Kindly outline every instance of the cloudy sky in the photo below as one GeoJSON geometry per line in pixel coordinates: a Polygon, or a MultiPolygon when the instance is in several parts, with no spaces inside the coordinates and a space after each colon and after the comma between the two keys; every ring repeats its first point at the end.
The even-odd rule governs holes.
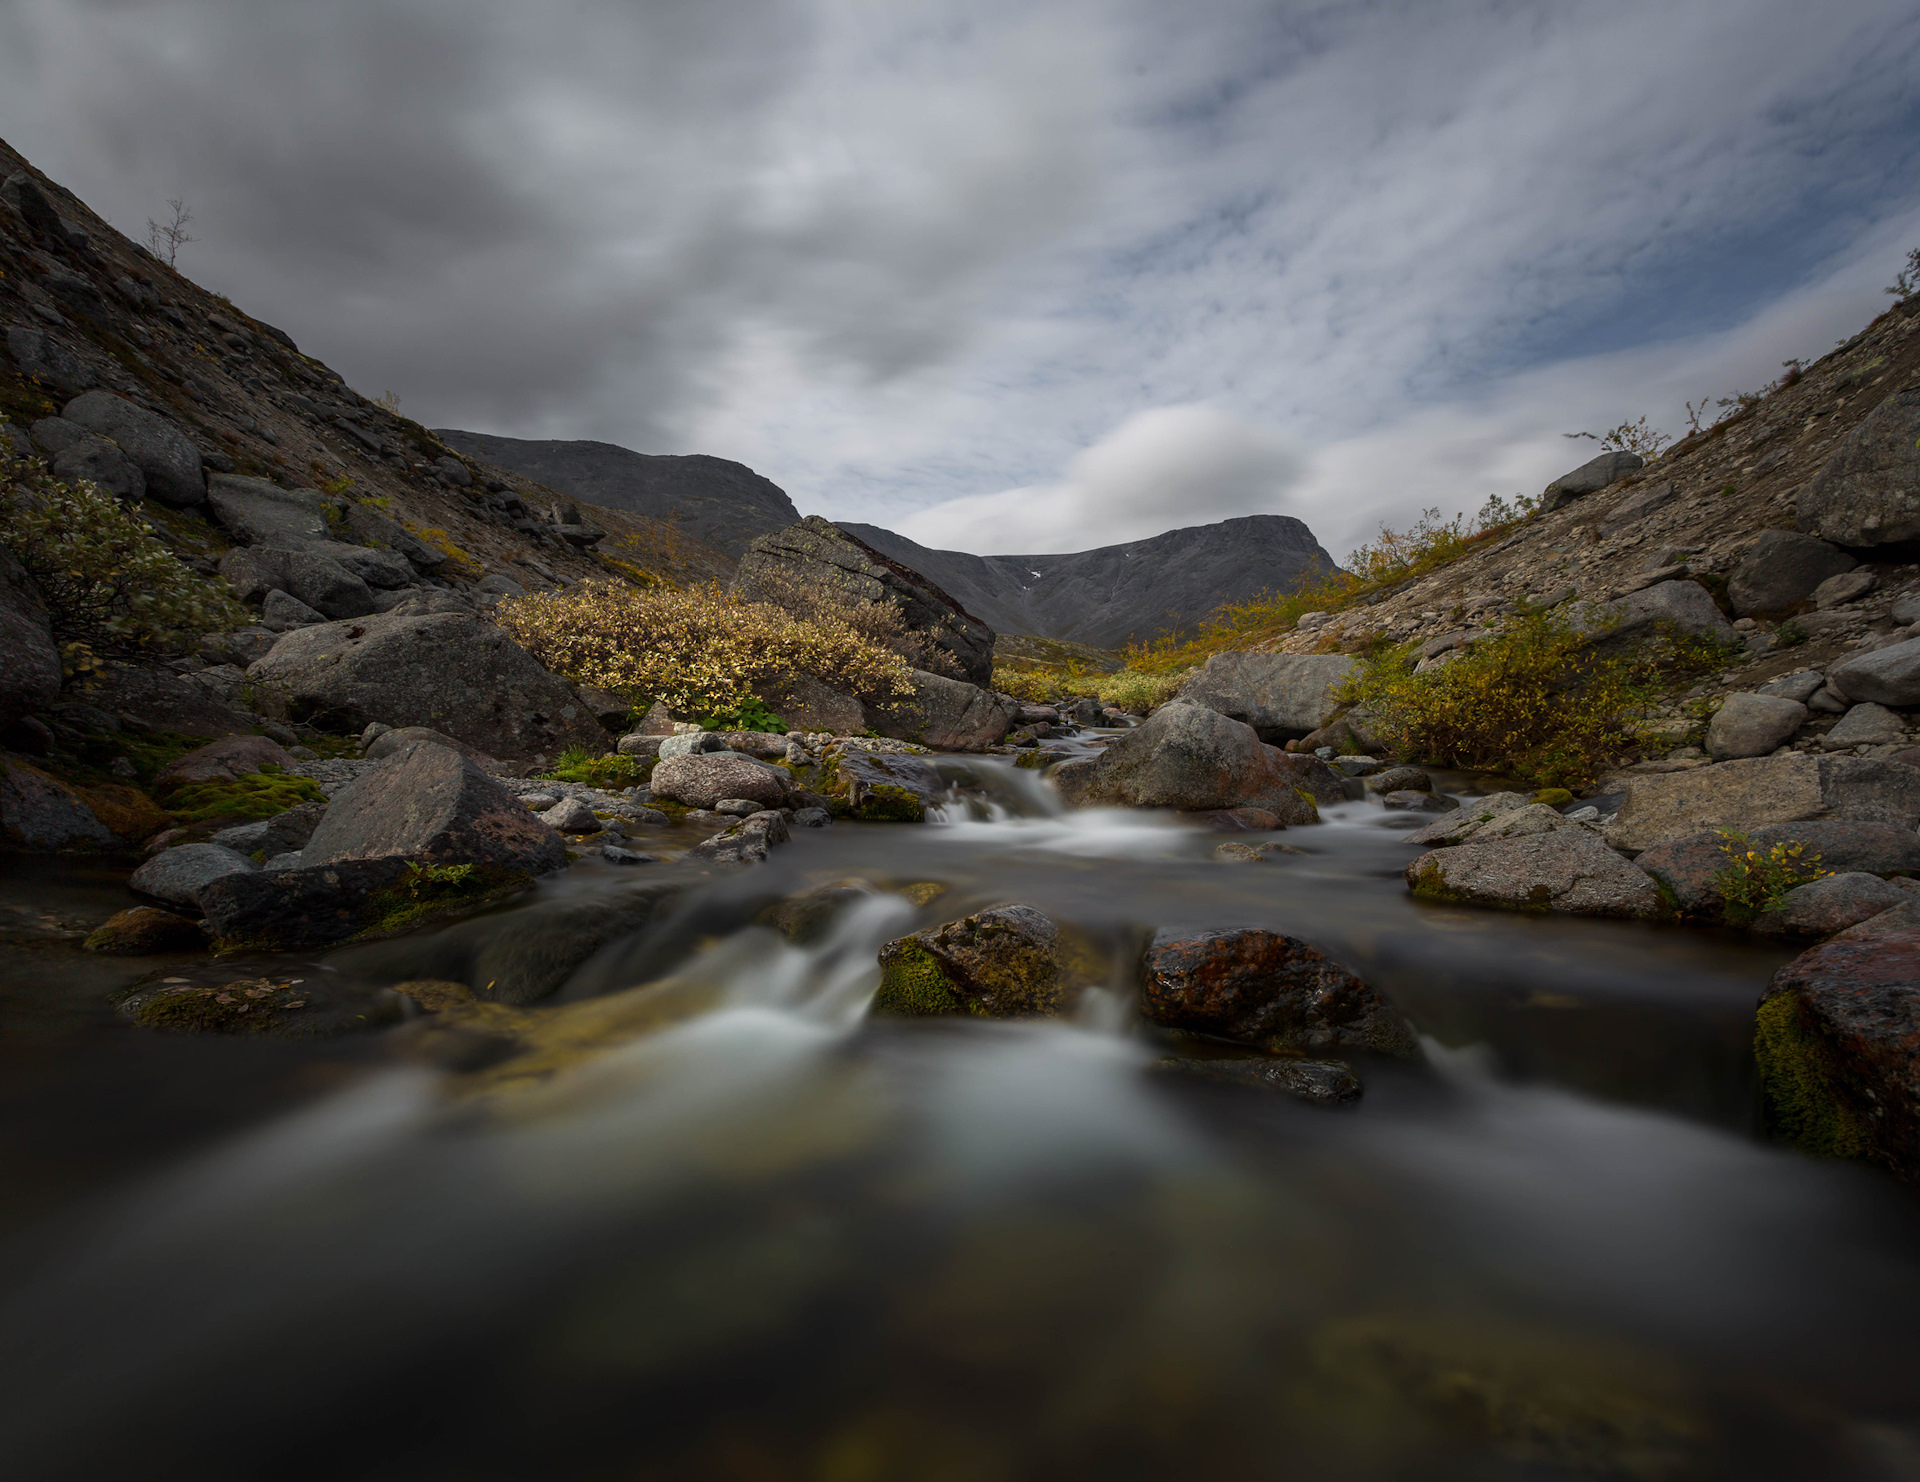
{"type": "Polygon", "coordinates": [[[196,214],[181,269],[288,331],[369,395],[392,389],[419,421],[523,436],[594,437],[651,452],[707,452],[744,461],[787,488],[803,511],[888,525],[927,543],[987,552],[1073,550],[1253,511],[1298,514],[1340,556],[1381,522],[1539,487],[1592,449],[1559,436],[1637,416],[1683,433],[1686,403],[1764,384],[1787,356],[1817,357],[1887,304],[1880,291],[1920,239],[1920,12],[1902,0],[1185,0],[145,0],[0,0],[0,135],[133,236],[176,195],[196,214]]]}

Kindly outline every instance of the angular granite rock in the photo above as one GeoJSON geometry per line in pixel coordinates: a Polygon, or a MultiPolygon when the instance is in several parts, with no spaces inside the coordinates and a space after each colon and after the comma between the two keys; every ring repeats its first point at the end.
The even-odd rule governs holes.
{"type": "Polygon", "coordinates": [[[1762,913],[1751,923],[1757,932],[1825,938],[1857,925],[1885,911],[1916,900],[1914,894],[1900,886],[1863,872],[1835,873],[1793,888],[1782,897],[1777,906],[1762,913]]]}
{"type": "Polygon", "coordinates": [[[1755,693],[1736,693],[1728,696],[1712,719],[1708,729],[1707,749],[1715,761],[1765,756],[1790,739],[1805,722],[1809,713],[1805,704],[1780,696],[1768,696],[1755,693]]]}
{"type": "Polygon", "coordinates": [[[1797,610],[1813,600],[1815,591],[1828,579],[1852,571],[1859,563],[1854,557],[1819,539],[1792,531],[1764,530],[1728,578],[1727,596],[1739,616],[1778,616],[1797,610]]]}
{"type": "Polygon", "coordinates": [[[1160,1026],[1281,1050],[1309,1052],[1342,1046],[1413,1058],[1419,1049],[1410,1025],[1388,999],[1307,941],[1271,931],[1251,929],[1195,931],[1160,930],[1145,952],[1141,1014],[1160,1026]]]}
{"type": "Polygon", "coordinates": [[[1905,724],[1900,716],[1880,705],[1868,701],[1852,705],[1822,740],[1828,749],[1845,749],[1860,745],[1877,746],[1899,742],[1904,738],[1905,724]]]}
{"type": "Polygon", "coordinates": [[[1172,808],[1190,812],[1252,807],[1270,811],[1284,826],[1317,822],[1317,808],[1251,727],[1199,703],[1176,701],[1162,706],[1150,719],[1114,741],[1098,757],[1063,764],[1050,775],[1063,802],[1074,807],[1103,805],[1172,808]]]}
{"type": "Polygon", "coordinates": [[[1843,692],[1849,700],[1902,708],[1920,705],[1920,639],[1912,639],[1884,648],[1854,655],[1833,666],[1828,673],[1828,682],[1843,692]]]}
{"type": "Polygon", "coordinates": [[[1356,663],[1347,655],[1308,655],[1225,652],[1212,655],[1200,671],[1184,683],[1178,696],[1251,726],[1263,741],[1276,743],[1301,738],[1326,726],[1341,707],[1336,695],[1356,663]]]}
{"type": "Polygon", "coordinates": [[[1735,760],[1679,773],[1631,778],[1615,822],[1606,829],[1606,840],[1615,847],[1635,852],[1709,829],[1722,828],[1750,831],[1772,825],[1830,819],[1888,822],[1911,831],[1920,820],[1920,771],[1886,759],[1791,754],[1784,756],[1735,760]]]}
{"type": "Polygon", "coordinates": [[[1795,505],[1799,525],[1839,545],[1858,548],[1920,540],[1920,386],[1909,386],[1895,392],[1866,415],[1798,496],[1795,505]]]}
{"type": "Polygon", "coordinates": [[[1602,453],[1550,483],[1543,492],[1542,509],[1550,513],[1577,498],[1605,488],[1644,466],[1644,459],[1638,455],[1620,449],[1602,453]]]}
{"type": "Polygon", "coordinates": [[[1475,841],[1426,853],[1406,865],[1405,876],[1415,895],[1431,901],[1529,911],[1649,919],[1665,916],[1667,909],[1652,879],[1589,831],[1578,829],[1484,842],[1475,841]]]}
{"type": "MultiPolygon", "coordinates": [[[[1920,875],[1920,839],[1913,831],[1890,823],[1831,820],[1775,825],[1751,830],[1743,847],[1767,852],[1780,844],[1799,845],[1801,866],[1839,872],[1862,872],[1877,876],[1920,875]]],[[[1634,862],[1662,886],[1678,910],[1684,915],[1716,919],[1726,907],[1720,877],[1730,868],[1729,841],[1722,833],[1708,830],[1665,841],[1642,852],[1634,862]]]]}
{"type": "Polygon", "coordinates": [[[691,860],[708,860],[723,864],[740,865],[765,863],[771,848],[788,842],[791,836],[784,818],[778,811],[765,810],[750,814],[721,833],[704,840],[687,851],[683,858],[691,860]]]}
{"type": "Polygon", "coordinates": [[[210,843],[189,843],[168,848],[147,859],[128,880],[128,886],[137,893],[178,909],[199,910],[199,897],[205,886],[224,876],[236,873],[251,873],[258,868],[252,860],[234,850],[210,843]]]}
{"type": "Polygon", "coordinates": [[[941,750],[978,752],[998,743],[1008,734],[1018,702],[970,683],[916,669],[910,672],[915,691],[908,696],[865,704],[866,724],[882,735],[941,750]]]}
{"type": "Polygon", "coordinates": [[[62,417],[112,441],[144,472],[147,494],[165,504],[182,507],[199,504],[207,494],[201,454],[182,429],[171,421],[107,391],[93,389],[66,404],[62,417]]]}

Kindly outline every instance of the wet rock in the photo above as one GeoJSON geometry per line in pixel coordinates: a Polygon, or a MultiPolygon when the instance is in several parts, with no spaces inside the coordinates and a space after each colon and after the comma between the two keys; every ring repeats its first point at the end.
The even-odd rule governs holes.
{"type": "Polygon", "coordinates": [[[1596,834],[1576,828],[1487,842],[1474,841],[1426,853],[1406,865],[1405,876],[1415,896],[1431,901],[1529,911],[1650,919],[1666,914],[1666,907],[1651,877],[1615,853],[1596,834]]]}
{"type": "Polygon", "coordinates": [[[122,500],[131,503],[140,500],[146,493],[146,479],[141,469],[112,442],[99,436],[83,436],[58,453],[51,462],[50,471],[55,478],[70,485],[84,480],[90,481],[122,500]]]}
{"type": "Polygon", "coordinates": [[[766,810],[740,819],[729,828],[689,849],[683,858],[690,860],[705,860],[723,864],[740,865],[765,863],[771,848],[789,842],[790,834],[784,819],[778,811],[766,810]]]}
{"type": "Polygon", "coordinates": [[[608,843],[600,848],[601,857],[610,863],[624,866],[658,862],[655,856],[608,843]]]}
{"type": "Polygon", "coordinates": [[[1251,727],[1206,706],[1178,701],[1162,706],[1150,719],[1114,741],[1100,756],[1061,765],[1051,775],[1061,799],[1070,806],[1108,805],[1174,808],[1189,811],[1254,807],[1269,811],[1285,825],[1317,822],[1317,808],[1251,727]]]}
{"type": "Polygon", "coordinates": [[[832,816],[828,809],[821,807],[806,807],[795,811],[791,822],[793,827],[812,828],[821,828],[831,826],[832,816]]]}
{"type": "Polygon", "coordinates": [[[1453,799],[1429,792],[1410,789],[1402,789],[1386,793],[1381,799],[1383,806],[1389,811],[1432,813],[1443,813],[1456,810],[1459,806],[1453,799]]]}
{"type": "Polygon", "coordinates": [[[1639,455],[1617,450],[1602,453],[1550,483],[1542,494],[1542,510],[1551,512],[1578,498],[1605,488],[1643,466],[1644,461],[1639,455]]]}
{"type": "Polygon", "coordinates": [[[898,1016],[963,1015],[991,1018],[1051,1017],[1070,1010],[1080,991],[1092,979],[1093,963],[1050,917],[1030,906],[1008,903],[889,942],[878,953],[882,979],[871,1009],[872,1014],[898,1016]]]}
{"type": "Polygon", "coordinates": [[[1808,535],[1785,530],[1763,530],[1728,580],[1727,596],[1739,616],[1775,616],[1794,611],[1813,599],[1815,591],[1828,579],[1854,570],[1859,561],[1832,545],[1808,535]]]}
{"type": "Polygon", "coordinates": [[[489,865],[435,866],[401,856],[391,855],[295,868],[234,873],[208,883],[199,893],[199,906],[224,948],[270,951],[298,951],[415,928],[452,913],[470,910],[519,892],[532,882],[525,872],[489,865]]]}
{"type": "Polygon", "coordinates": [[[1706,747],[1715,761],[1765,756],[1790,739],[1806,721],[1809,713],[1805,704],[1782,696],[1770,696],[1754,693],[1736,693],[1728,696],[1709,724],[1706,747]]]}
{"type": "Polygon", "coordinates": [[[1920,639],[1911,639],[1888,647],[1852,656],[1833,666],[1828,672],[1828,683],[1854,702],[1870,702],[1886,706],[1909,708],[1920,704],[1920,639]]]}
{"type": "Polygon", "coordinates": [[[1214,858],[1227,862],[1244,863],[1269,861],[1286,854],[1302,855],[1305,851],[1270,841],[1259,844],[1232,842],[1217,845],[1212,852],[1214,858]]]}
{"type": "Polygon", "coordinates": [[[1848,872],[1829,875],[1787,891],[1777,906],[1756,916],[1752,928],[1763,933],[1824,937],[1843,931],[1887,910],[1914,900],[1914,894],[1898,885],[1866,873],[1848,872]]]}
{"type": "Polygon", "coordinates": [[[0,548],[0,714],[17,716],[31,713],[58,699],[62,681],[61,661],[41,594],[19,562],[7,551],[0,548]]]}
{"type": "Polygon", "coordinates": [[[1342,1062],[1288,1057],[1269,1059],[1213,1059],[1167,1056],[1153,1062],[1149,1068],[1154,1073],[1191,1077],[1214,1082],[1277,1091],[1310,1104],[1325,1106],[1346,1105],[1358,1100],[1363,1093],[1362,1083],[1342,1062]]]}
{"type": "Polygon", "coordinates": [[[909,754],[870,752],[839,747],[823,762],[820,786],[836,811],[844,809],[850,818],[872,822],[923,822],[927,808],[944,802],[947,785],[923,758],[909,754]]]}
{"type": "Polygon", "coordinates": [[[416,617],[385,615],[331,623],[286,634],[248,672],[262,712],[336,731],[357,732],[375,720],[391,726],[425,726],[452,736],[490,756],[511,760],[557,755],[570,744],[600,750],[607,737],[564,682],[549,673],[499,629],[474,617],[453,613],[416,617]]]}
{"type": "Polygon", "coordinates": [[[602,826],[590,806],[576,798],[567,797],[538,815],[551,828],[565,834],[582,834],[600,831],[602,826]]]}
{"type": "Polygon", "coordinates": [[[751,800],[743,799],[723,799],[714,804],[714,811],[731,817],[746,817],[762,810],[762,805],[751,800]]]}
{"type": "MultiPolygon", "coordinates": [[[[1746,848],[1768,852],[1778,844],[1800,845],[1802,866],[1883,876],[1920,874],[1920,840],[1913,831],[1890,823],[1833,820],[1783,824],[1755,829],[1746,834],[1746,848]]],[[[1728,841],[1721,832],[1705,831],[1660,843],[1640,854],[1635,863],[1663,887],[1678,910],[1689,916],[1718,917],[1725,905],[1719,878],[1729,868],[1728,841]]]]}
{"type": "Polygon", "coordinates": [[[1774,975],[1756,1016],[1755,1057],[1769,1129],[1781,1139],[1820,1156],[1875,1159],[1909,1180],[1920,1175],[1920,928],[1833,941],[1810,949],[1774,975]]]}
{"type": "Polygon", "coordinates": [[[1419,1048],[1411,1027],[1388,999],[1305,940],[1261,929],[1156,932],[1145,954],[1141,1009],[1143,1017],[1164,1027],[1292,1052],[1311,1052],[1340,1045],[1404,1057],[1417,1057],[1419,1048]]]}
{"type": "Polygon", "coordinates": [[[1335,695],[1353,670],[1354,660],[1344,655],[1310,655],[1225,652],[1212,655],[1200,671],[1184,683],[1178,696],[1251,726],[1263,741],[1278,743],[1306,736],[1328,725],[1340,708],[1335,695]]]}
{"type": "Polygon", "coordinates": [[[915,691],[909,696],[866,704],[866,724],[883,735],[942,750],[955,751],[979,751],[999,743],[1009,731],[1018,702],[966,682],[915,669],[910,672],[915,691]]]}
{"type": "Polygon", "coordinates": [[[1825,676],[1817,671],[1802,671],[1764,684],[1755,693],[1760,695],[1784,698],[1805,704],[1824,686],[1825,676]]]}
{"type": "Polygon", "coordinates": [[[1493,836],[1500,837],[1547,831],[1567,824],[1567,820],[1554,809],[1530,803],[1527,795],[1515,793],[1498,793],[1463,800],[1451,816],[1436,821],[1407,836],[1407,843],[1427,847],[1441,847],[1460,843],[1477,835],[1482,828],[1513,814],[1526,814],[1524,824],[1517,828],[1508,827],[1493,836]],[[1549,823],[1542,815],[1550,814],[1557,823],[1549,823]]]}
{"type": "Polygon", "coordinates": [[[731,589],[744,599],[782,605],[793,602],[793,593],[831,593],[846,601],[865,604],[895,603],[904,629],[924,633],[932,644],[944,652],[962,678],[982,687],[991,681],[994,634],[988,625],[964,610],[959,602],[924,576],[895,561],[822,517],[812,516],[754,539],[742,556],[731,589]]]}
{"type": "Polygon", "coordinates": [[[0,847],[9,852],[52,852],[113,847],[120,841],[73,789],[14,757],[0,757],[0,847]]]}
{"type": "Polygon", "coordinates": [[[90,390],[67,404],[62,417],[112,441],[145,475],[147,494],[163,503],[181,507],[196,505],[206,498],[207,490],[201,454],[184,432],[172,422],[105,390],[90,390]]]}
{"type": "Polygon", "coordinates": [[[758,919],[782,933],[793,945],[806,946],[825,937],[846,912],[873,898],[875,891],[866,881],[850,880],[830,883],[781,901],[763,911],[758,919]]]}
{"type": "Polygon", "coordinates": [[[258,869],[253,861],[234,850],[210,843],[189,843],[168,848],[149,858],[130,877],[127,884],[135,892],[175,907],[199,911],[199,897],[204,888],[215,880],[232,873],[250,873],[258,869]]]}
{"type": "Polygon", "coordinates": [[[367,760],[382,760],[402,753],[419,744],[439,745],[460,753],[484,771],[492,772],[500,770],[502,764],[484,751],[437,730],[422,726],[401,726],[384,730],[363,748],[367,760]]]}
{"type": "Polygon", "coordinates": [[[1863,418],[1812,480],[1799,492],[1795,505],[1799,525],[1837,544],[1857,548],[1920,540],[1920,387],[1907,387],[1889,396],[1863,418]]]}
{"type": "Polygon", "coordinates": [[[217,781],[232,781],[264,769],[276,768],[290,772],[297,768],[296,760],[278,744],[265,736],[235,735],[218,740],[179,757],[156,774],[153,785],[156,794],[163,797],[184,786],[217,781]]]}
{"type": "Polygon", "coordinates": [[[1906,725],[1900,717],[1879,704],[1861,703],[1850,707],[1823,739],[1827,748],[1840,749],[1861,745],[1882,745],[1902,741],[1906,725]]]}
{"type": "Polygon", "coordinates": [[[655,796],[696,808],[712,808],[722,799],[744,798],[774,809],[782,805],[792,786],[787,774],[755,760],[726,752],[663,757],[657,764],[648,782],[655,796]]]}
{"type": "Polygon", "coordinates": [[[303,865],[309,868],[350,860],[401,856],[441,865],[486,864],[536,875],[565,867],[566,844],[551,828],[528,813],[514,795],[464,757],[447,748],[424,744],[384,761],[335,795],[303,851],[303,865]]]}
{"type": "Polygon", "coordinates": [[[135,907],[117,913],[88,936],[82,944],[85,950],[107,956],[144,956],[200,951],[207,946],[208,939],[199,921],[178,913],[151,907],[135,907]]]}
{"type": "Polygon", "coordinates": [[[1364,785],[1367,791],[1378,794],[1409,790],[1413,791],[1430,792],[1433,787],[1431,776],[1420,768],[1408,766],[1397,766],[1374,772],[1365,779],[1364,785]]]}
{"type": "Polygon", "coordinates": [[[328,1037],[382,1028],[399,1020],[401,1009],[394,995],[373,993],[347,985],[332,985],[317,977],[283,979],[258,977],[215,983],[164,983],[142,987],[119,1003],[120,1012],[141,1026],[164,1032],[260,1035],[296,1039],[328,1037]]]}
{"type": "Polygon", "coordinates": [[[517,913],[510,930],[493,927],[472,957],[467,978],[478,997],[494,1002],[523,1006],[555,995],[577,970],[604,947],[660,921],[678,898],[681,888],[668,882],[622,880],[616,892],[559,899],[517,913]]]}
{"type": "Polygon", "coordinates": [[[1910,830],[1920,821],[1920,771],[1883,759],[1791,754],[1784,756],[1735,760],[1680,773],[1631,777],[1621,809],[1605,836],[1614,847],[1637,851],[1713,828],[1754,829],[1779,824],[1828,819],[1890,822],[1910,830]]]}

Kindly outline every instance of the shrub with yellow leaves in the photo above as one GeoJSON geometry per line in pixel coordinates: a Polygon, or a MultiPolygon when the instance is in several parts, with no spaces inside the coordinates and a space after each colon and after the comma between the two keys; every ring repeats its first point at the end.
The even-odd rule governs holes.
{"type": "Polygon", "coordinates": [[[535,593],[500,602],[494,620],[547,668],[577,683],[610,690],[639,704],[660,701],[680,713],[704,715],[732,713],[754,697],[755,688],[805,674],[865,698],[884,699],[913,692],[907,662],[843,622],[828,616],[800,619],[772,605],[740,601],[716,586],[643,590],[610,581],[586,581],[564,591],[535,593]]]}

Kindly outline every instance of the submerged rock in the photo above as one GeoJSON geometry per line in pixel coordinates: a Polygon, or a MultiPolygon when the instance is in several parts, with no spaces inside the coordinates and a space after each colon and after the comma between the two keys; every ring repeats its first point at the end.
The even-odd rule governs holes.
{"type": "Polygon", "coordinates": [[[1406,879],[1415,896],[1432,901],[1530,911],[1651,919],[1668,913],[1654,880],[1592,833],[1575,825],[1572,829],[1484,842],[1474,841],[1425,853],[1405,866],[1406,879]]]}
{"type": "Polygon", "coordinates": [[[690,860],[710,860],[718,863],[739,865],[765,863],[771,848],[789,841],[791,835],[780,812],[768,810],[754,813],[740,820],[730,828],[694,846],[683,857],[690,860]]]}
{"type": "Polygon", "coordinates": [[[294,951],[408,931],[451,914],[469,911],[519,892],[533,882],[525,871],[487,864],[438,865],[397,855],[227,875],[201,888],[197,902],[224,948],[294,951]]]}
{"type": "Polygon", "coordinates": [[[1348,1066],[1338,1061],[1283,1057],[1271,1059],[1215,1059],[1169,1056],[1153,1062],[1149,1069],[1156,1073],[1186,1076],[1227,1084],[1274,1090],[1311,1104],[1327,1106],[1351,1104],[1362,1096],[1364,1087],[1348,1066]]]}
{"type": "Polygon", "coordinates": [[[883,977],[871,1010],[874,1014],[904,1016],[969,1015],[990,1018],[1053,1017],[1067,1011],[1092,976],[1092,961],[1048,916],[1030,906],[1009,903],[886,943],[878,955],[883,977]]]}
{"type": "Polygon", "coordinates": [[[135,907],[117,913],[88,936],[82,944],[85,950],[107,956],[140,956],[199,951],[206,947],[208,939],[199,922],[187,916],[151,907],[135,907]]]}
{"type": "Polygon", "coordinates": [[[1308,1052],[1341,1045],[1405,1057],[1418,1056],[1417,1041],[1408,1022],[1385,996],[1304,940],[1259,928],[1194,932],[1159,931],[1145,955],[1141,1012],[1149,1021],[1166,1027],[1282,1050],[1308,1052]]]}

